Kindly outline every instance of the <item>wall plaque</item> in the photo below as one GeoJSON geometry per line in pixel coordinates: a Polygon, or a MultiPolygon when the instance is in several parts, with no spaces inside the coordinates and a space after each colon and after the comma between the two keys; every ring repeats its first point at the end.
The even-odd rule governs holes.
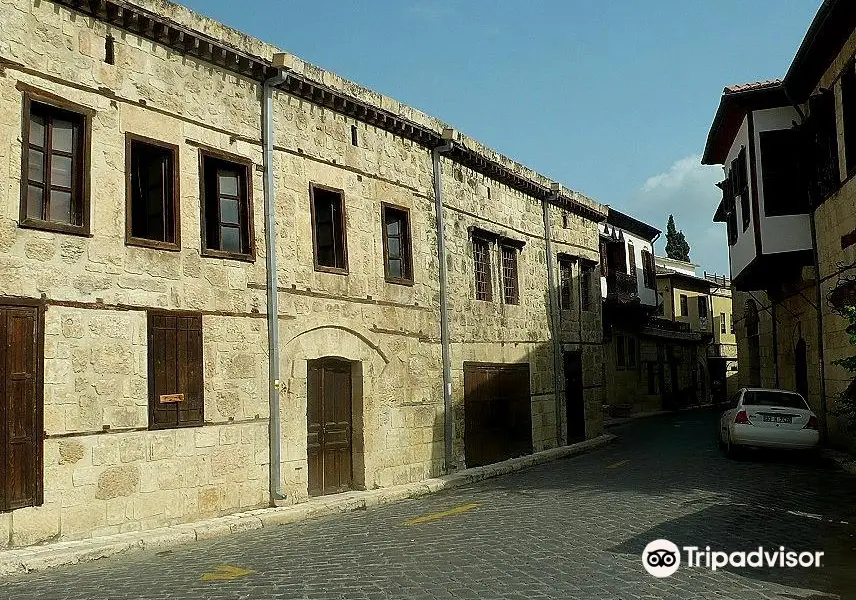
{"type": "Polygon", "coordinates": [[[184,394],[169,394],[167,395],[160,395],[160,403],[163,404],[179,403],[184,401],[184,394]]]}

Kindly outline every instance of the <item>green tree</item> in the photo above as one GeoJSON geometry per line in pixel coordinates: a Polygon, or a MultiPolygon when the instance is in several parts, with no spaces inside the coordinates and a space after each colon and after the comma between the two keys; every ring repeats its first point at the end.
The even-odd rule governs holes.
{"type": "Polygon", "coordinates": [[[669,258],[689,262],[690,260],[690,247],[683,232],[676,230],[676,228],[673,216],[670,213],[667,225],[666,240],[666,253],[669,258]]]}

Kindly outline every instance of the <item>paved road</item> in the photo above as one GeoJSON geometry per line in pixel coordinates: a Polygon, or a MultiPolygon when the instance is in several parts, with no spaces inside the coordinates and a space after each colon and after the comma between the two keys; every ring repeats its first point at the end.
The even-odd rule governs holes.
{"type": "Polygon", "coordinates": [[[637,421],[617,429],[620,440],[597,451],[472,486],[362,512],[222,538],[165,551],[137,553],[87,564],[0,580],[0,598],[89,600],[160,599],[288,599],[345,598],[357,600],[406,599],[651,599],[655,598],[746,599],[856,598],[856,479],[830,467],[777,457],[756,457],[734,463],[718,454],[713,437],[715,414],[688,413],[637,421]],[[660,537],[678,543],[731,551],[767,547],[825,551],[825,564],[819,569],[728,569],[717,571],[683,567],[669,579],[653,579],[640,565],[645,544],[660,537]],[[217,568],[226,566],[254,571],[231,581],[217,578],[241,573],[217,568]]]}

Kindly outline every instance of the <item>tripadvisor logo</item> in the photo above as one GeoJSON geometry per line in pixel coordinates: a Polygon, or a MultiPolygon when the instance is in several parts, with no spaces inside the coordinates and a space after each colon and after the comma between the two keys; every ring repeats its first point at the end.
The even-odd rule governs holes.
{"type": "MultiPolygon", "coordinates": [[[[769,551],[760,546],[756,550],[731,552],[713,551],[708,545],[703,549],[696,546],[683,546],[683,562],[689,567],[697,567],[706,568],[712,571],[726,567],[737,568],[759,568],[763,567],[774,568],[816,568],[822,566],[821,560],[825,552],[804,552],[788,551],[781,545],[777,550],[769,551]]],[[[676,544],[664,539],[659,539],[648,544],[643,552],[642,558],[643,566],[648,573],[657,578],[665,578],[674,574],[682,564],[682,553],[676,544]]]]}

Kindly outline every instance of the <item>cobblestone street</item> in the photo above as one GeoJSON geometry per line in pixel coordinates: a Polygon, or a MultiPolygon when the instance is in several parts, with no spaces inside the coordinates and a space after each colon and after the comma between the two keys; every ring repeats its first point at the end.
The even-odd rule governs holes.
{"type": "Polygon", "coordinates": [[[714,441],[715,413],[687,413],[636,421],[616,429],[619,440],[597,451],[464,488],[362,512],[222,538],[162,552],[142,552],[71,567],[0,580],[0,597],[81,600],[118,599],[270,599],[339,598],[364,599],[404,598],[411,599],[637,598],[784,599],[856,598],[856,478],[829,467],[787,457],[752,457],[735,462],[721,456],[714,441]],[[662,537],[679,544],[732,551],[764,548],[825,551],[824,565],[818,569],[724,569],[681,568],[672,578],[657,580],[643,570],[640,558],[646,543],[662,537]]]}

